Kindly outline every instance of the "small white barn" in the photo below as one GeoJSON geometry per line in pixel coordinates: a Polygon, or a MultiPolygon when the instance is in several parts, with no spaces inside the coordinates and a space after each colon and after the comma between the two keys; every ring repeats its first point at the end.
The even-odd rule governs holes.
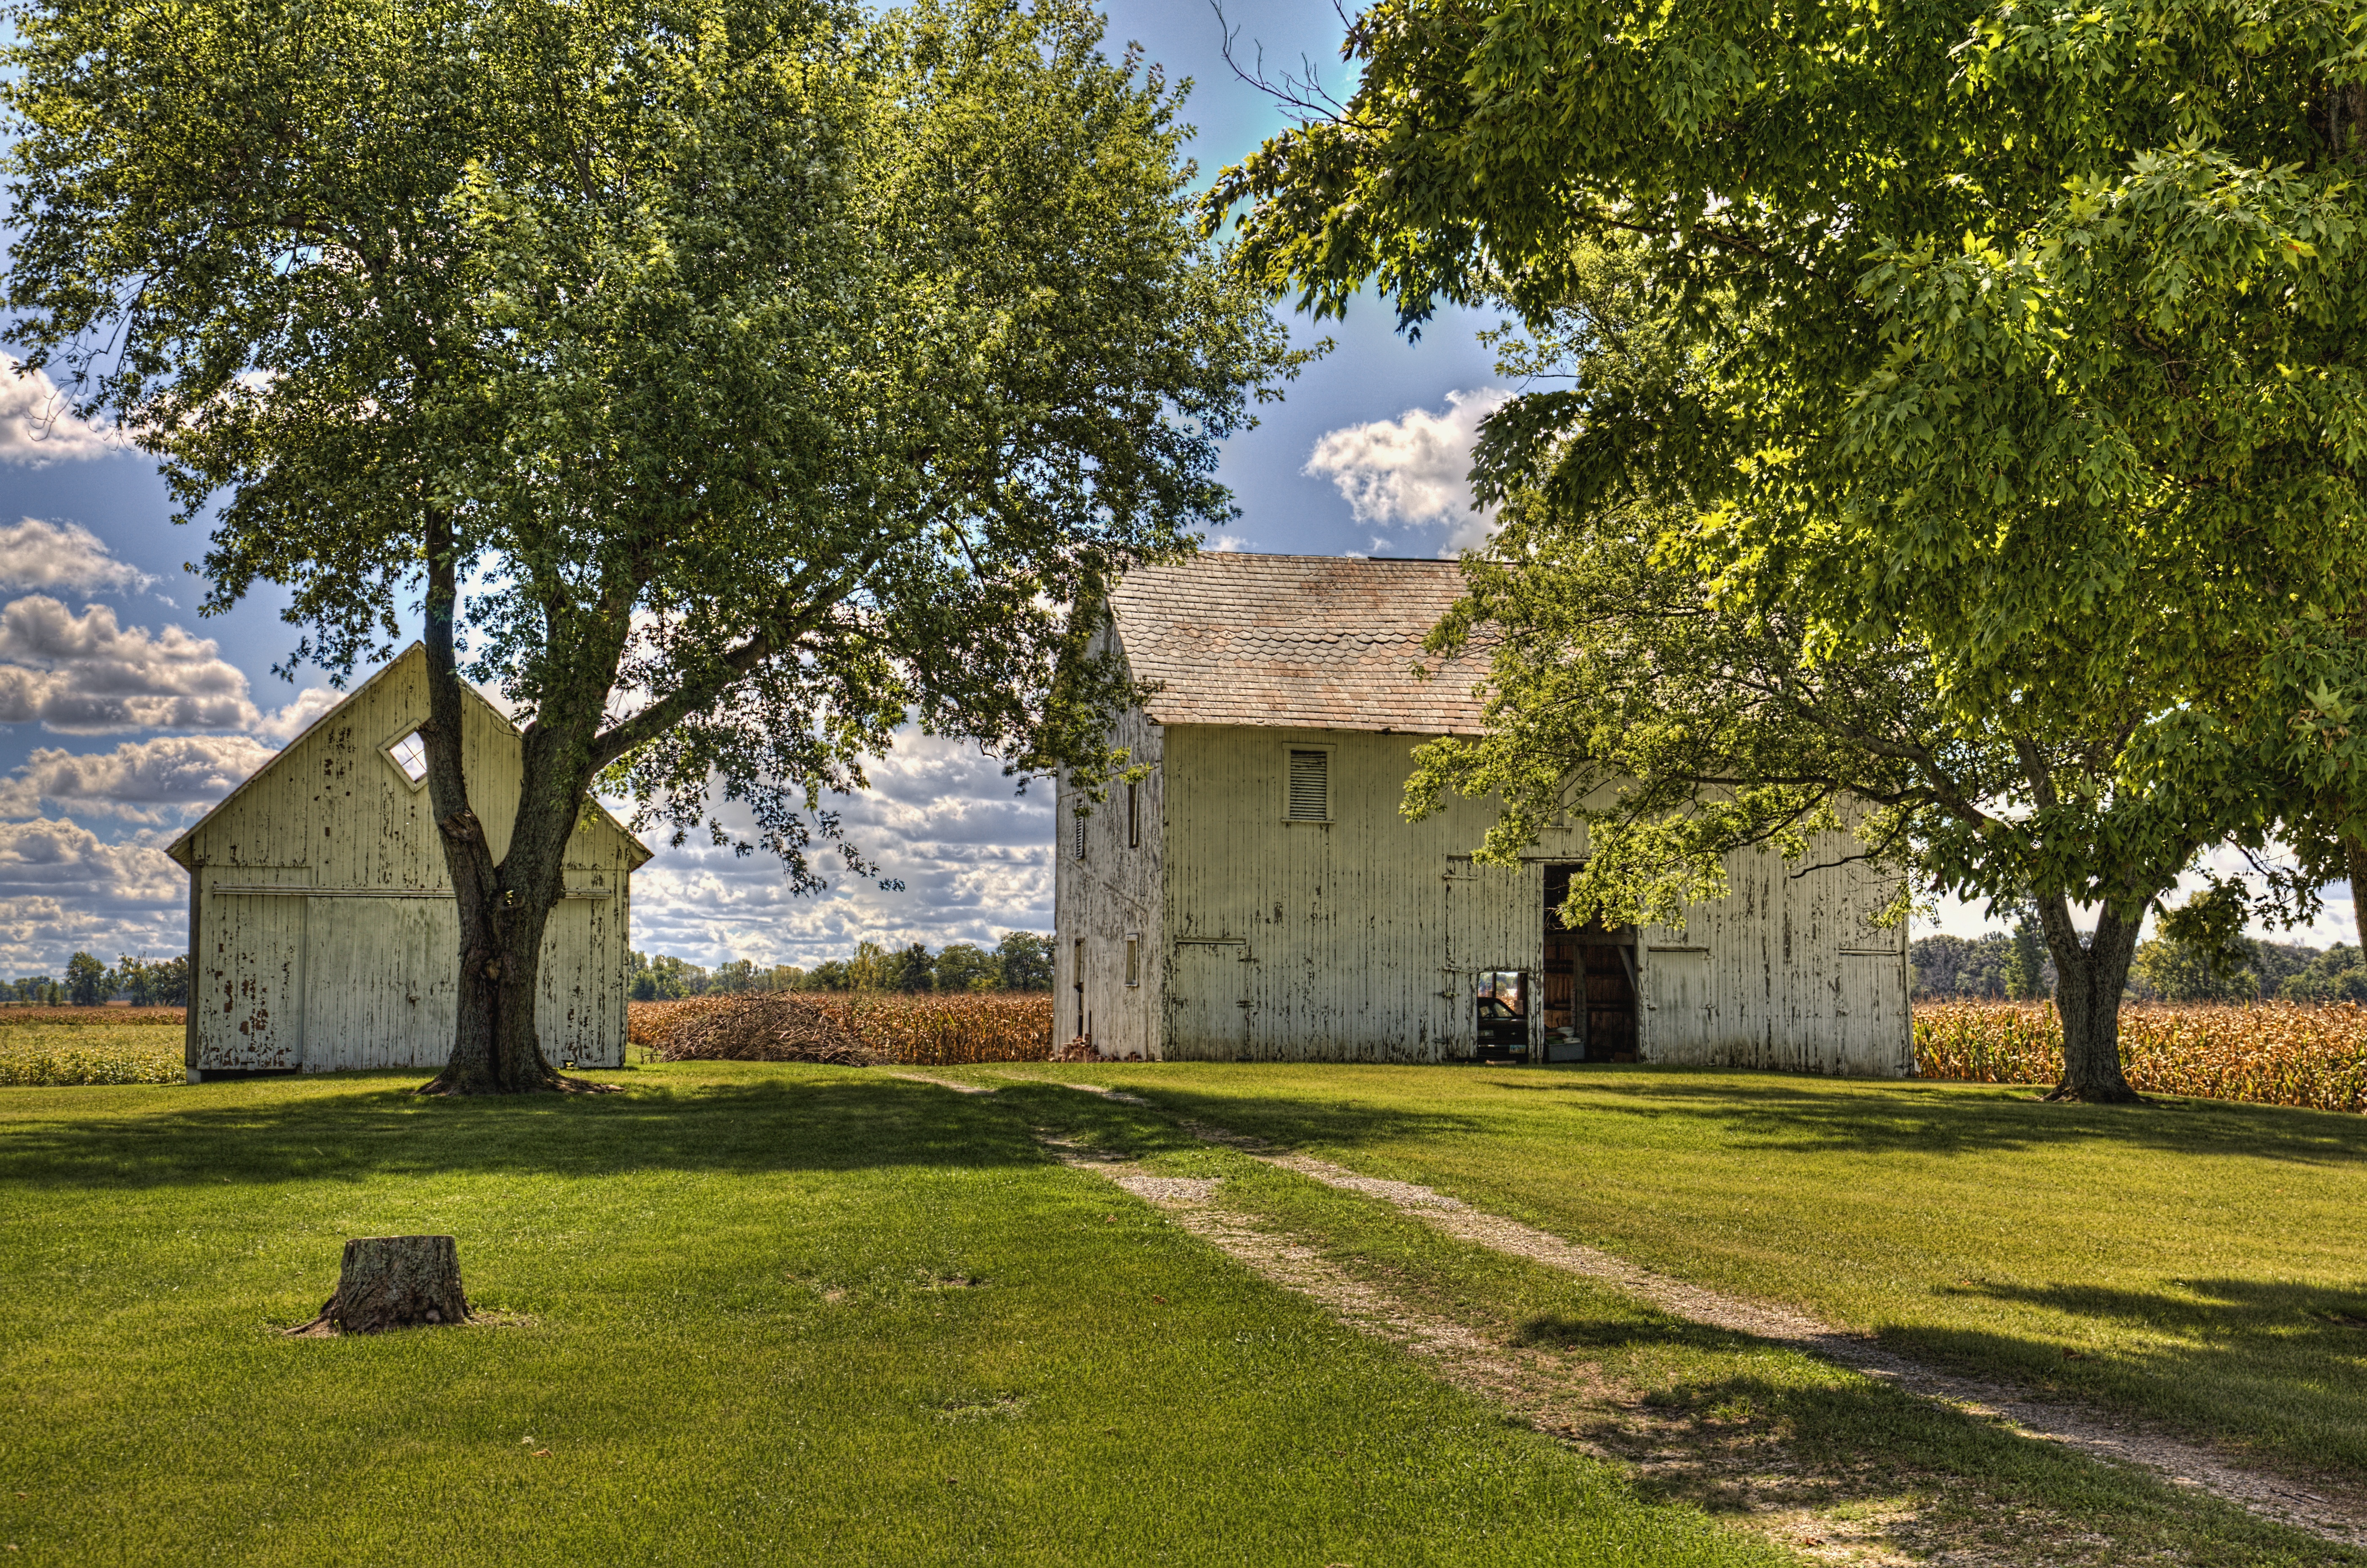
{"type": "MultiPolygon", "coordinates": [[[[424,744],[416,733],[429,713],[425,652],[415,643],[319,719],[174,843],[166,853],[190,872],[190,994],[185,1051],[190,1080],[353,1068],[440,1068],[449,1057],[457,1020],[458,912],[425,783],[424,744]]],[[[566,850],[564,899],[552,914],[542,953],[536,1027],[552,1062],[593,1068],[624,1063],[631,873],[651,853],[596,804],[579,823],[566,850]]],[[[470,799],[496,861],[505,852],[521,779],[520,733],[473,688],[465,701],[464,756],[470,799]]]]}
{"type": "Polygon", "coordinates": [[[1470,852],[1494,818],[1489,802],[1462,801],[1418,824],[1399,814],[1414,747],[1432,735],[1478,733],[1473,660],[1425,683],[1410,674],[1423,638],[1462,591],[1454,562],[1209,553],[1132,574],[1116,591],[1102,643],[1158,690],[1144,708],[1122,714],[1115,737],[1150,774],[1081,819],[1063,779],[1056,883],[1058,1028],[1116,1058],[1434,1062],[1502,1056],[1529,1061],[1619,1060],[1902,1076],[1912,1071],[1905,928],[1871,923],[1897,886],[1848,865],[1795,874],[1770,851],[1730,857],[1731,896],[1689,912],[1686,927],[1564,930],[1551,914],[1588,849],[1582,824],[1548,836],[1514,870],[1473,863],[1470,852]]]}

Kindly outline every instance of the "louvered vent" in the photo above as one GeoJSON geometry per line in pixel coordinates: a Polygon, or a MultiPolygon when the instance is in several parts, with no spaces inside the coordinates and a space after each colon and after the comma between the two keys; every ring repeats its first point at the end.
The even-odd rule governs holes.
{"type": "Polygon", "coordinates": [[[1295,821],[1328,821],[1328,753],[1319,750],[1293,750],[1289,753],[1287,817],[1295,821]]]}
{"type": "Polygon", "coordinates": [[[1073,857],[1081,861],[1086,858],[1087,844],[1086,818],[1082,815],[1073,816],[1073,857]]]}

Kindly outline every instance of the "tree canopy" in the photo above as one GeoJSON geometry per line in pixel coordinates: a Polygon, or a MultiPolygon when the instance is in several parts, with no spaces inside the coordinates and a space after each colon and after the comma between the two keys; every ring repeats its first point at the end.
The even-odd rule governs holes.
{"type": "Polygon", "coordinates": [[[211,611],[270,582],[289,587],[295,654],[342,674],[389,651],[405,612],[423,608],[432,681],[427,781],[460,903],[463,1002],[449,1087],[520,1089],[553,1081],[533,1038],[533,977],[568,835],[594,782],[636,801],[643,821],[778,855],[800,888],[821,885],[810,851],[837,839],[851,872],[869,869],[827,807],[906,720],[973,739],[1021,768],[1099,766],[1099,714],[1121,691],[1082,642],[1112,574],[1230,515],[1215,453],[1259,391],[1294,362],[1260,302],[1194,233],[1173,86],[1137,61],[1103,58],[1100,18],[1074,1],[931,0],[876,17],[828,0],[203,0],[167,8],[31,0],[11,11],[15,253],[6,294],[17,340],[160,460],[184,519],[210,526],[211,611]],[[524,792],[501,860],[470,810],[459,749],[461,680],[498,685],[524,724],[524,792]]]}
{"type": "MultiPolygon", "coordinates": [[[[2239,11],[2191,0],[2114,0],[2074,13],[1969,0],[1784,11],[1725,0],[1637,6],[1620,0],[1381,0],[1349,32],[1359,86],[1219,179],[1211,214],[1244,201],[1242,263],[1264,285],[1334,312],[1376,280],[1413,328],[1446,302],[1507,307],[1569,384],[1517,397],[1488,423],[1474,472],[1479,495],[1542,529],[1603,534],[1607,515],[1654,520],[1637,568],[1674,574],[1695,602],[1737,630],[1780,619],[1792,679],[1829,687],[1885,663],[1888,691],[1976,762],[1986,792],[1913,817],[1915,858],[1942,888],[2038,909],[2067,991],[2113,1006],[2144,912],[2206,843],[2288,835],[2308,862],[2282,890],[2301,904],[2367,806],[2347,789],[2360,685],[2351,607],[2367,557],[2356,219],[2367,58],[2352,42],[2359,5],[2239,11]],[[2074,928],[2072,905],[2101,909],[2092,935],[2074,928]]],[[[2073,1090],[2122,1096],[2108,1015],[2082,1026],[2066,1011],[2073,1090]]],[[[1705,872],[1731,774],[1666,801],[1656,832],[1693,834],[1705,872]]],[[[1900,759],[1858,751],[1833,791],[1883,799],[1900,759]]],[[[1778,704],[1793,748],[1847,737],[1778,704]]],[[[1535,530],[1501,558],[1516,577],[1535,570],[1535,530]]]]}

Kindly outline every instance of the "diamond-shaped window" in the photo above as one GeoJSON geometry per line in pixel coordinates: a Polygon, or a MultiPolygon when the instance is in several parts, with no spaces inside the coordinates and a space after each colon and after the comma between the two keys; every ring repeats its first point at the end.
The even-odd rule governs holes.
{"type": "Polygon", "coordinates": [[[385,749],[390,759],[414,787],[423,784],[427,771],[426,755],[424,740],[417,731],[413,731],[385,749]]]}

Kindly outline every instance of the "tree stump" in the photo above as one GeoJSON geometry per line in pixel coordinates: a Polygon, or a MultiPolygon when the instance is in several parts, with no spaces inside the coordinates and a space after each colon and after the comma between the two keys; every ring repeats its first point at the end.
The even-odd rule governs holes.
{"type": "Polygon", "coordinates": [[[465,1324],[470,1318],[458,1263],[456,1239],[448,1234],[348,1239],[345,1244],[339,1285],[313,1321],[290,1333],[320,1335],[336,1332],[368,1334],[419,1325],[465,1324]]]}

